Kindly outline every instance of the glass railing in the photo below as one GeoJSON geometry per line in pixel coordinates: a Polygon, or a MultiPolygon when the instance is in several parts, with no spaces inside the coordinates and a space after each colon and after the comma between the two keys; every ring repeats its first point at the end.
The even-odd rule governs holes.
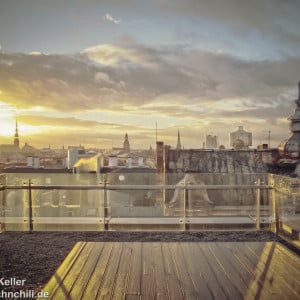
{"type": "Polygon", "coordinates": [[[282,237],[287,239],[298,247],[300,248],[300,179],[296,178],[291,178],[284,176],[269,174],[269,182],[273,188],[272,191],[272,200],[270,203],[272,208],[274,223],[272,228],[274,232],[281,235],[282,237]]]}
{"type": "Polygon", "coordinates": [[[3,187],[6,185],[6,175],[4,174],[0,174],[0,232],[2,232],[5,230],[4,221],[6,205],[5,194],[3,187]]]}
{"type": "Polygon", "coordinates": [[[273,214],[272,208],[269,204],[272,193],[266,174],[229,175],[225,174],[168,174],[164,175],[152,173],[110,173],[101,175],[93,174],[7,174],[3,181],[0,195],[2,199],[1,222],[6,231],[13,230],[27,231],[42,230],[187,230],[218,229],[258,229],[271,223],[273,214]]]}

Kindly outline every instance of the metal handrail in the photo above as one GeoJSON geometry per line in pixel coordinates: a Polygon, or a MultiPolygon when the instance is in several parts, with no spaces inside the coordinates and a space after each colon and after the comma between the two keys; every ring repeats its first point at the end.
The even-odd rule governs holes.
{"type": "Polygon", "coordinates": [[[0,190],[17,190],[21,189],[28,190],[29,188],[32,190],[105,190],[149,190],[172,190],[176,189],[183,190],[185,189],[190,190],[226,190],[232,190],[239,189],[237,190],[252,189],[260,189],[269,190],[274,188],[270,185],[192,185],[188,184],[182,185],[108,185],[110,184],[104,185],[33,185],[31,182],[31,186],[27,185],[5,185],[0,186],[0,190]]]}

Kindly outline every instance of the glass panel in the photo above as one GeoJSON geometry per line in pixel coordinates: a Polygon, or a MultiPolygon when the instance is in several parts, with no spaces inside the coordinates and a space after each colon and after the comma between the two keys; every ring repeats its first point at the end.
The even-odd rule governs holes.
{"type": "Polygon", "coordinates": [[[75,174],[25,174],[8,174],[8,184],[13,185],[22,186],[27,189],[14,190],[10,189],[5,191],[6,205],[5,216],[6,230],[29,230],[29,194],[28,187],[30,179],[32,186],[31,193],[32,205],[33,230],[104,230],[103,189],[95,189],[99,184],[101,178],[94,174],[85,174],[81,175],[75,174]],[[80,185],[87,187],[91,186],[91,189],[80,189],[80,185]],[[47,189],[47,186],[56,186],[56,188],[47,189]]]}
{"type": "Polygon", "coordinates": [[[182,216],[183,212],[181,199],[175,204],[169,207],[166,201],[166,195],[170,192],[164,189],[164,177],[160,175],[151,173],[110,173],[107,177],[108,182],[107,191],[108,220],[108,229],[113,230],[184,230],[182,216]]]}
{"type": "Polygon", "coordinates": [[[32,190],[33,206],[33,226],[34,230],[65,230],[69,231],[74,230],[104,230],[103,205],[103,190],[85,190],[79,189],[71,190],[55,189],[53,190],[32,190]]]}
{"type": "Polygon", "coordinates": [[[4,213],[5,231],[25,231],[29,230],[28,213],[28,191],[20,189],[15,189],[11,190],[5,190],[5,209],[4,213]]]}
{"type": "MultiPolygon", "coordinates": [[[[268,224],[270,218],[269,201],[270,190],[262,189],[258,192],[258,179],[262,185],[267,184],[267,174],[246,174],[182,173],[171,174],[137,173],[127,169],[127,172],[114,172],[106,174],[7,174],[7,183],[11,185],[28,186],[30,178],[32,184],[33,230],[101,230],[105,229],[118,230],[189,230],[212,229],[237,229],[258,227],[256,222],[268,224]]],[[[5,190],[5,221],[12,230],[28,230],[29,202],[29,192],[25,190],[5,190]]]]}
{"type": "Polygon", "coordinates": [[[290,243],[291,241],[296,247],[300,248],[300,184],[300,180],[296,178],[291,178],[284,176],[275,175],[271,174],[270,177],[273,182],[275,188],[273,198],[273,206],[274,216],[278,218],[277,226],[273,226],[283,238],[288,239],[290,243]]]}

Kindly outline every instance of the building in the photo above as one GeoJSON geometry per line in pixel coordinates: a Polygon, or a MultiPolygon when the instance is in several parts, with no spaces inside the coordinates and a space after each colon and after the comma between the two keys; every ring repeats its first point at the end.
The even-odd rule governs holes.
{"type": "Polygon", "coordinates": [[[210,135],[206,135],[205,148],[208,149],[214,149],[218,148],[218,144],[217,137],[216,135],[212,135],[208,134],[210,135]]]}
{"type": "Polygon", "coordinates": [[[181,150],[181,144],[180,137],[180,133],[178,129],[178,134],[177,143],[176,150],[181,150]]]}
{"type": "Polygon", "coordinates": [[[241,149],[246,149],[250,146],[252,146],[252,133],[250,132],[245,131],[243,128],[243,126],[238,126],[238,130],[230,133],[230,146],[231,146],[236,149],[240,150],[241,149]]]}
{"type": "Polygon", "coordinates": [[[130,150],[130,144],[128,139],[128,135],[126,131],[125,138],[125,139],[123,143],[123,147],[124,151],[128,152],[129,154],[130,150]]]}
{"type": "Polygon", "coordinates": [[[78,161],[79,157],[80,154],[84,154],[85,152],[83,147],[77,147],[69,146],[68,149],[67,164],[67,168],[69,169],[73,169],[74,164],[78,161]]]}
{"type": "Polygon", "coordinates": [[[27,167],[31,167],[35,169],[41,168],[40,167],[40,158],[38,157],[28,156],[27,159],[27,167]]]}
{"type": "Polygon", "coordinates": [[[12,144],[1,144],[0,147],[0,157],[5,158],[14,158],[18,155],[20,151],[19,144],[19,140],[18,125],[16,120],[16,125],[14,139],[12,144]]]}
{"type": "Polygon", "coordinates": [[[100,154],[95,154],[94,156],[90,157],[82,157],[74,164],[73,168],[75,173],[100,173],[100,171],[104,164],[103,156],[100,154]]]}
{"type": "Polygon", "coordinates": [[[163,173],[164,171],[164,142],[160,141],[157,141],[156,144],[156,164],[157,172],[159,173],[163,173]]]}
{"type": "Polygon", "coordinates": [[[289,117],[290,123],[290,128],[291,134],[289,138],[280,145],[279,146],[279,150],[282,156],[286,157],[287,158],[300,158],[300,81],[298,84],[298,99],[295,100],[296,106],[295,110],[293,115],[289,117]]]}
{"type": "Polygon", "coordinates": [[[17,120],[16,122],[16,126],[14,140],[14,144],[17,149],[19,149],[19,140],[18,127],[17,120]]]}

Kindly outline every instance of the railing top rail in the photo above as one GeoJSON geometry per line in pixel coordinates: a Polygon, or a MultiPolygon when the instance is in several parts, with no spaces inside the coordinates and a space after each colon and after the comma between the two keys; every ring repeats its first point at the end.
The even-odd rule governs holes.
{"type": "Polygon", "coordinates": [[[191,185],[187,184],[179,185],[108,185],[110,184],[105,185],[101,184],[102,185],[6,185],[0,186],[0,190],[26,190],[30,189],[35,190],[105,190],[148,190],[172,190],[177,189],[181,190],[185,189],[190,190],[228,190],[258,189],[272,189],[273,187],[269,185],[191,185]]]}

